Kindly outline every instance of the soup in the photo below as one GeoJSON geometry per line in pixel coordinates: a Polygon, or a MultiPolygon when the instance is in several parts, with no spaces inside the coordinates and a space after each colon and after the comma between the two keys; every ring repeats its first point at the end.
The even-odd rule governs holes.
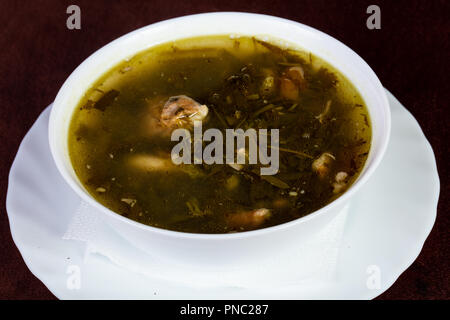
{"type": "MultiPolygon", "coordinates": [[[[363,100],[353,85],[331,65],[307,52],[287,48],[251,37],[208,36],[179,40],[151,48],[116,66],[98,79],[81,100],[72,117],[69,132],[69,154],[76,174],[88,192],[98,201],[118,214],[147,225],[177,231],[196,233],[231,233],[269,227],[299,218],[319,209],[343,194],[355,180],[363,168],[370,149],[371,132],[369,115],[363,100]],[[210,128],[228,139],[227,132],[255,132],[256,136],[246,135],[244,148],[235,148],[230,159],[224,153],[229,141],[223,141],[224,152],[214,148],[215,163],[196,158],[196,144],[200,149],[200,159],[211,143],[204,137],[210,128]],[[266,175],[267,161],[252,162],[252,137],[267,142],[266,153],[276,164],[275,170],[266,175]],[[172,153],[181,142],[173,137],[180,128],[188,137],[183,142],[190,142],[179,155],[192,161],[180,162],[172,153]]],[[[255,158],[263,159],[259,149],[255,158]]]]}

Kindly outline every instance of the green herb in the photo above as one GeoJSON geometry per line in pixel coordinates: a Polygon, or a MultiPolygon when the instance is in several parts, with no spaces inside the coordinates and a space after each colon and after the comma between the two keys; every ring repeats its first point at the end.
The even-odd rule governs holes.
{"type": "Polygon", "coordinates": [[[227,123],[224,119],[218,112],[215,107],[210,106],[212,107],[211,108],[216,116],[220,122],[225,128],[228,127],[227,123]]]}
{"type": "Polygon", "coordinates": [[[250,116],[250,119],[254,119],[255,118],[261,114],[272,109],[276,108],[276,106],[272,104],[269,104],[255,112],[250,116]]]}
{"type": "Polygon", "coordinates": [[[98,109],[102,111],[105,111],[107,107],[109,107],[114,101],[119,94],[119,91],[113,89],[107,92],[94,104],[94,108],[98,109]]]}
{"type": "Polygon", "coordinates": [[[291,153],[304,157],[308,158],[311,159],[315,158],[303,152],[289,149],[280,147],[277,147],[269,146],[269,148],[278,149],[280,151],[291,153]]]}

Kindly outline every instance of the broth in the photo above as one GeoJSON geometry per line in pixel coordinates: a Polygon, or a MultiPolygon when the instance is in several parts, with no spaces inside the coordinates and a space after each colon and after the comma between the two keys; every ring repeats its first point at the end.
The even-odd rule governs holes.
{"type": "MultiPolygon", "coordinates": [[[[343,75],[324,61],[304,51],[288,49],[250,37],[209,36],[174,41],[151,48],[118,65],[98,79],[81,100],[72,117],[69,132],[69,154],[76,174],[89,193],[99,202],[119,214],[144,224],[171,230],[196,233],[223,233],[244,231],[272,226],[302,217],[324,206],[344,193],[363,169],[370,148],[371,132],[369,114],[357,90],[343,75]],[[276,175],[261,175],[261,164],[174,164],[171,158],[171,149],[179,142],[170,140],[174,129],[183,128],[192,132],[194,120],[201,122],[203,129],[216,128],[223,132],[227,129],[269,129],[279,129],[279,146],[269,146],[270,152],[279,152],[279,167],[276,175]]],[[[248,159],[248,148],[243,151],[248,159]]]]}

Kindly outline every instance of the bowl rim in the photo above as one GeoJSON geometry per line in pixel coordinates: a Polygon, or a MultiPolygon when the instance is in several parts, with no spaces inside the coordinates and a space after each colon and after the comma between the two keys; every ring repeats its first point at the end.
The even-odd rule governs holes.
{"type": "Polygon", "coordinates": [[[145,26],[125,34],[101,47],[84,60],[69,76],[62,85],[55,99],[56,103],[59,97],[82,65],[94,56],[125,39],[147,30],[160,27],[178,21],[188,20],[206,16],[213,16],[228,17],[232,16],[251,17],[268,21],[286,23],[298,28],[302,28],[310,32],[315,33],[328,40],[333,42],[350,53],[356,59],[365,66],[376,86],[382,89],[383,111],[386,131],[383,136],[385,138],[380,141],[378,151],[373,157],[371,165],[366,168],[343,194],[324,206],[302,217],[270,227],[234,233],[220,233],[216,234],[202,233],[193,233],[164,229],[147,225],[123,216],[113,211],[97,201],[78,185],[72,178],[66,170],[63,162],[58,155],[57,148],[53,142],[52,137],[55,132],[55,108],[52,107],[49,122],[48,134],[51,153],[58,170],[64,179],[79,196],[90,205],[112,218],[137,228],[164,236],[176,238],[217,241],[255,237],[281,231],[306,222],[326,213],[337,207],[344,204],[366,183],[378,166],[384,155],[389,141],[391,129],[391,115],[387,96],[379,79],[367,63],[353,50],[335,38],[321,31],[296,21],[269,15],[252,13],[226,11],[228,12],[218,12],[194,14],[168,19],[145,26]]]}

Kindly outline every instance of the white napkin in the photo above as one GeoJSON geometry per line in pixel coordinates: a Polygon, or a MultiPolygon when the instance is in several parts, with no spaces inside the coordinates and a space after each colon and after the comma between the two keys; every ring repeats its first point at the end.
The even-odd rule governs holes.
{"type": "Polygon", "coordinates": [[[322,282],[333,280],[347,214],[348,206],[343,209],[326,227],[307,241],[297,246],[268,255],[267,259],[255,261],[250,264],[244,264],[219,270],[212,270],[200,266],[190,267],[183,264],[177,265],[173,263],[167,264],[156,259],[130,244],[104,222],[100,213],[85,202],[81,202],[74,215],[62,239],[80,241],[86,243],[85,262],[97,255],[105,256],[113,263],[132,272],[141,274],[150,277],[196,286],[220,286],[248,288],[277,287],[290,285],[322,282]]]}

